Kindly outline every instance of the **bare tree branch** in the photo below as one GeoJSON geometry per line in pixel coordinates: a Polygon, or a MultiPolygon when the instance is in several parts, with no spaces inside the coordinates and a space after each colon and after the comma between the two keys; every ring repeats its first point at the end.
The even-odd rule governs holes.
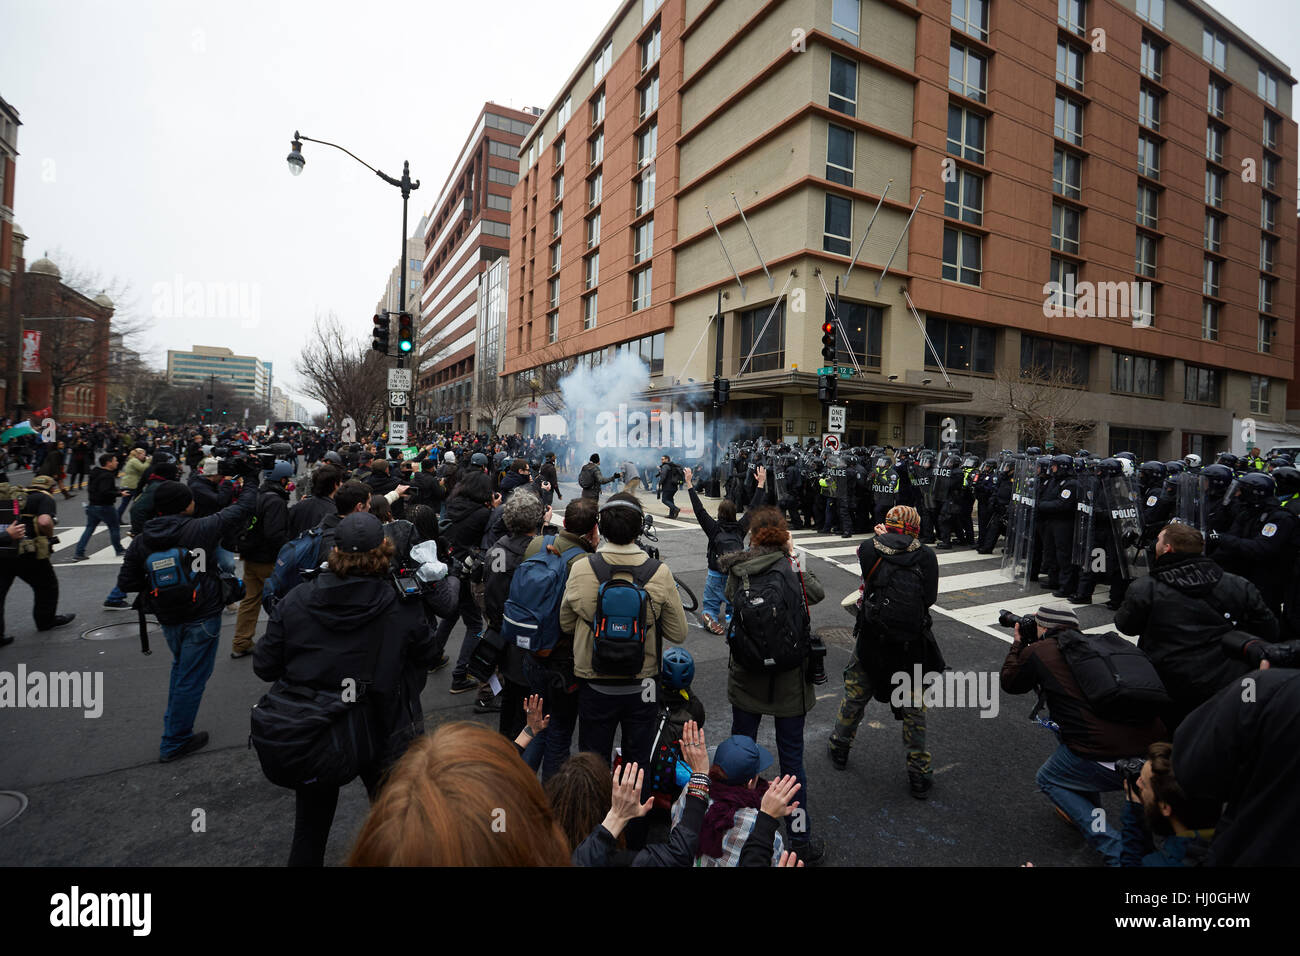
{"type": "Polygon", "coordinates": [[[324,404],[336,422],[352,418],[360,435],[382,427],[387,409],[387,370],[390,360],[369,348],[362,340],[353,338],[346,332],[335,313],[331,312],[326,316],[317,316],[312,334],[300,354],[295,366],[306,395],[324,404]]]}

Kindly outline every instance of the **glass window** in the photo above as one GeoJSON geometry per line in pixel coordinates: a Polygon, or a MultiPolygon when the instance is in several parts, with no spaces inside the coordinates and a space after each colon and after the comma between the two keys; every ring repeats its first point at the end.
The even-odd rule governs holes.
{"type": "Polygon", "coordinates": [[[584,291],[591,291],[597,286],[599,279],[599,253],[594,253],[584,259],[584,291]]]}
{"type": "Polygon", "coordinates": [[[1206,146],[1206,159],[1218,163],[1222,163],[1225,129],[1212,122],[1207,125],[1206,146]]]}
{"type": "Polygon", "coordinates": [[[1219,393],[1219,371],[1211,368],[1206,368],[1188,364],[1186,368],[1185,389],[1184,401],[1190,403],[1218,405],[1220,400],[1219,393]]]}
{"type": "Polygon", "coordinates": [[[559,236],[562,230],[562,209],[558,208],[551,213],[552,236],[559,236]]]}
{"type": "Polygon", "coordinates": [[[852,44],[857,45],[859,41],[860,15],[860,0],[832,0],[832,20],[831,35],[852,44]]]}
{"type": "Polygon", "coordinates": [[[632,310],[635,311],[649,307],[651,303],[652,265],[633,273],[633,295],[632,310]]]}
{"type": "Polygon", "coordinates": [[[1207,168],[1205,182],[1205,204],[1218,208],[1222,208],[1223,202],[1224,173],[1207,168]]]}
{"type": "Polygon", "coordinates": [[[1205,219],[1204,248],[1209,251],[1219,252],[1221,248],[1223,225],[1223,218],[1211,213],[1207,213],[1205,219]]]}
{"type": "Polygon", "coordinates": [[[1054,381],[1086,387],[1089,379],[1089,347],[1083,344],[1021,334],[1021,368],[1023,377],[1054,381]]]}
{"type": "Polygon", "coordinates": [[[554,164],[557,168],[563,165],[565,157],[565,138],[562,136],[556,140],[553,147],[554,153],[554,164]]]}
{"type": "Polygon", "coordinates": [[[1055,100],[1054,123],[1054,135],[1058,138],[1076,145],[1082,145],[1082,105],[1058,93],[1055,100]]]}
{"type": "Polygon", "coordinates": [[[656,72],[648,82],[639,88],[639,119],[643,120],[657,109],[659,104],[659,76],[656,72]]]}
{"type": "Polygon", "coordinates": [[[1058,25],[1080,36],[1084,35],[1084,0],[1058,0],[1058,25]]]}
{"type": "Polygon", "coordinates": [[[1160,143],[1153,138],[1145,135],[1140,135],[1138,145],[1138,173],[1153,179],[1158,179],[1160,175],[1160,143]]]}
{"type": "Polygon", "coordinates": [[[945,196],[944,215],[959,220],[976,225],[982,224],[982,177],[968,171],[958,169],[955,179],[945,184],[945,196]]]}
{"type": "Polygon", "coordinates": [[[642,0],[642,25],[648,22],[658,8],[662,4],[663,0],[642,0]]]}
{"type": "Polygon", "coordinates": [[[1276,77],[1262,68],[1258,69],[1257,92],[1260,97],[1273,107],[1278,107],[1278,82],[1276,77]]]}
{"type": "Polygon", "coordinates": [[[638,264],[649,258],[653,253],[654,222],[652,217],[635,228],[634,237],[633,260],[634,264],[638,264]]]}
{"type": "Polygon", "coordinates": [[[518,173],[513,171],[500,169],[493,167],[489,167],[487,173],[488,182],[502,183],[509,186],[513,186],[517,183],[518,177],[518,173]]]}
{"type": "Polygon", "coordinates": [[[557,276],[548,281],[548,301],[550,310],[558,307],[559,297],[559,280],[557,276]]]}
{"type": "MultiPolygon", "coordinates": [[[[839,314],[844,333],[837,335],[837,364],[847,366],[853,365],[849,352],[858,359],[858,364],[864,367],[880,369],[882,361],[882,343],[883,313],[881,308],[841,299],[839,306],[839,314]]],[[[829,301],[824,312],[826,321],[833,321],[829,301]]]]}
{"type": "Polygon", "coordinates": [[[1139,183],[1137,194],[1137,223],[1148,228],[1157,228],[1158,220],[1158,193],[1156,189],[1139,183]]]}
{"type": "Polygon", "coordinates": [[[1113,360],[1112,391],[1121,393],[1142,395],[1154,397],[1163,397],[1163,367],[1160,359],[1115,350],[1112,354],[1113,360]]]}
{"type": "Polygon", "coordinates": [[[1202,312],[1202,339],[1209,341],[1218,341],[1219,335],[1219,304],[1209,300],[1204,300],[1202,312]]]}
{"type": "Polygon", "coordinates": [[[591,248],[598,244],[600,240],[600,224],[601,214],[598,212],[586,219],[586,236],[587,248],[591,248]]]}
{"type": "Polygon", "coordinates": [[[1211,63],[1217,68],[1221,70],[1225,69],[1226,55],[1226,42],[1222,37],[1207,28],[1203,28],[1203,37],[1202,56],[1204,60],[1211,63]]]}
{"type": "Polygon", "coordinates": [[[572,111],[571,95],[566,95],[557,112],[557,129],[561,129],[570,119],[572,111]]]}
{"type": "MultiPolygon", "coordinates": [[[[990,374],[994,372],[995,334],[994,329],[928,316],[926,320],[926,332],[944,366],[950,370],[990,374]]],[[[937,368],[933,353],[925,346],[924,367],[937,368]]]]}
{"type": "Polygon", "coordinates": [[[656,163],[651,163],[639,174],[636,180],[635,197],[635,215],[639,216],[652,209],[654,205],[656,178],[656,163]]]}
{"type": "Polygon", "coordinates": [[[1160,127],[1160,115],[1161,97],[1153,91],[1144,87],[1139,92],[1139,122],[1144,126],[1154,131],[1158,131],[1160,127]]]}
{"type": "Polygon", "coordinates": [[[564,184],[564,178],[562,173],[553,178],[553,200],[557,201],[562,200],[564,184]]]}
{"type": "Polygon", "coordinates": [[[1053,204],[1052,211],[1052,225],[1051,242],[1052,248],[1068,252],[1077,253],[1079,246],[1080,213],[1076,209],[1059,204],[1053,204]]]}
{"type": "Polygon", "coordinates": [[[547,322],[548,344],[552,344],[558,341],[558,313],[553,312],[547,315],[547,322]]]}
{"type": "Polygon", "coordinates": [[[598,85],[607,73],[612,65],[612,41],[607,41],[603,46],[593,62],[593,85],[598,85]]]}
{"type": "Polygon", "coordinates": [[[593,139],[589,141],[589,165],[594,167],[603,161],[603,131],[600,131],[593,139]]]}
{"type": "Polygon", "coordinates": [[[1138,16],[1159,29],[1164,30],[1164,20],[1165,4],[1164,0],[1137,0],[1136,11],[1138,16]]]}
{"type": "Polygon", "coordinates": [[[1048,299],[1048,304],[1070,310],[1074,308],[1076,300],[1078,280],[1078,265],[1073,261],[1054,256],[1050,260],[1049,278],[1054,287],[1048,299]]]}
{"type": "Polygon", "coordinates": [[[1261,201],[1261,228],[1270,231],[1275,231],[1276,223],[1276,217],[1278,205],[1278,199],[1275,197],[1264,195],[1261,201]]]}
{"type": "Polygon", "coordinates": [[[642,167],[654,160],[657,149],[657,123],[652,123],[644,130],[636,136],[638,168],[642,167]]]}
{"type": "Polygon", "coordinates": [[[1259,311],[1269,313],[1273,312],[1273,293],[1276,280],[1265,277],[1259,277],[1259,311]]]}
{"type": "Polygon", "coordinates": [[[1258,323],[1257,351],[1261,353],[1270,353],[1274,326],[1274,320],[1266,316],[1260,315],[1258,323]]]}
{"type": "Polygon", "coordinates": [[[1268,272],[1274,271],[1275,259],[1275,254],[1278,240],[1265,236],[1260,239],[1260,267],[1261,271],[1268,272]]]}
{"type": "Polygon", "coordinates": [[[853,185],[854,173],[855,141],[854,131],[832,124],[828,128],[826,179],[849,187],[853,185]]]}
{"type": "Polygon", "coordinates": [[[1077,199],[1081,196],[1081,171],[1082,159],[1077,155],[1058,148],[1054,153],[1053,172],[1053,189],[1057,194],[1077,199]]]}
{"type": "Polygon", "coordinates": [[[549,255],[550,265],[549,271],[553,273],[558,271],[561,263],[561,243],[557,242],[549,247],[550,257],[549,255]]]}
{"type": "Polygon", "coordinates": [[[954,43],[950,45],[949,89],[976,101],[984,102],[986,97],[987,83],[985,57],[961,45],[954,43]]]}
{"type": "Polygon", "coordinates": [[[1152,39],[1144,37],[1141,44],[1141,52],[1140,71],[1143,76],[1154,81],[1159,82],[1162,76],[1162,48],[1152,39]]]}
{"type": "Polygon", "coordinates": [[[640,69],[643,73],[658,60],[660,55],[660,43],[661,37],[660,28],[657,23],[648,35],[639,42],[640,60],[640,69]]]}
{"type": "Polygon", "coordinates": [[[851,251],[852,223],[852,201],[847,198],[827,193],[825,201],[823,250],[842,255],[849,255],[851,251]]]}
{"type": "Polygon", "coordinates": [[[1208,257],[1203,260],[1203,295],[1208,296],[1219,297],[1219,284],[1220,264],[1218,260],[1208,257]]]}
{"type": "Polygon", "coordinates": [[[602,198],[603,180],[603,172],[598,172],[587,180],[587,198],[589,206],[594,206],[600,203],[602,198]]]}
{"type": "Polygon", "coordinates": [[[774,311],[770,305],[742,312],[739,325],[740,353],[738,368],[753,351],[746,371],[761,372],[784,368],[785,303],[783,299],[774,311]]]}
{"type": "Polygon", "coordinates": [[[952,0],[951,24],[954,28],[983,40],[987,40],[988,32],[988,9],[985,0],[952,0]]]}
{"type": "Polygon", "coordinates": [[[1270,378],[1251,375],[1250,380],[1250,411],[1258,413],[1270,413],[1270,378]]]}
{"type": "Polygon", "coordinates": [[[1136,244],[1135,269],[1137,274],[1147,278],[1156,278],[1156,242],[1155,238],[1144,233],[1138,232],[1136,244]]]}
{"type": "Polygon", "coordinates": [[[943,258],[942,275],[944,279],[977,286],[981,283],[982,264],[980,239],[978,235],[951,228],[945,228],[943,236],[943,258]]]}
{"type": "Polygon", "coordinates": [[[829,107],[850,116],[856,116],[856,83],[857,65],[855,61],[832,53],[830,57],[829,107]]]}
{"type": "Polygon", "coordinates": [[[590,102],[591,107],[592,125],[593,128],[603,122],[605,111],[605,92],[603,87],[590,102]]]}
{"type": "Polygon", "coordinates": [[[1084,81],[1083,52],[1070,44],[1058,40],[1056,66],[1056,81],[1078,90],[1083,90],[1084,81]]]}
{"type": "Polygon", "coordinates": [[[985,158],[985,117],[962,107],[950,104],[948,114],[947,152],[978,163],[983,163],[985,158]]]}
{"type": "Polygon", "coordinates": [[[1278,141],[1281,122],[1281,118],[1274,114],[1266,112],[1263,121],[1263,145],[1268,148],[1276,148],[1278,141]]]}
{"type": "Polygon", "coordinates": [[[1262,187],[1266,189],[1273,190],[1277,189],[1277,178],[1280,161],[1277,157],[1267,154],[1263,157],[1262,170],[1262,187]]]}
{"type": "Polygon", "coordinates": [[[584,330],[595,329],[597,321],[597,292],[593,292],[583,298],[584,330]]]}
{"type": "Polygon", "coordinates": [[[1211,77],[1208,84],[1207,101],[1207,109],[1210,114],[1220,118],[1224,118],[1226,94],[1226,86],[1221,82],[1211,77]]]}

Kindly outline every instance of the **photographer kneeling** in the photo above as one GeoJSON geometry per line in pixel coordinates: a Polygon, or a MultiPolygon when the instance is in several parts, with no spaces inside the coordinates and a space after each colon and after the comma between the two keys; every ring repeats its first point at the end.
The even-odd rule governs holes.
{"type": "Polygon", "coordinates": [[[1127,795],[1124,811],[1121,866],[1169,867],[1202,865],[1206,860],[1221,806],[1219,801],[1189,798],[1174,776],[1171,743],[1158,741],[1149,747],[1145,761],[1135,758],[1118,762],[1117,768],[1125,774],[1125,791],[1127,795]],[[1162,836],[1161,846],[1156,848],[1152,833],[1162,836]]]}
{"type": "Polygon", "coordinates": [[[1061,648],[1060,640],[1082,640],[1077,617],[1071,609],[1041,607],[1035,617],[1026,617],[1015,623],[1015,639],[1001,670],[1001,688],[1008,694],[1024,694],[1036,690],[1047,706],[1061,742],[1055,753],[1038,770],[1035,782],[1064,816],[1080,830],[1088,844],[1103,855],[1108,866],[1120,866],[1120,837],[1114,828],[1097,827],[1101,791],[1120,791],[1124,781],[1113,761],[1143,753],[1152,743],[1165,737],[1165,726],[1153,716],[1138,724],[1123,723],[1101,717],[1085,696],[1061,648]]]}
{"type": "MultiPolygon", "coordinates": [[[[358,705],[366,708],[371,737],[358,772],[373,801],[381,776],[424,728],[420,696],[427,678],[427,670],[439,657],[418,601],[401,601],[389,575],[394,545],[385,538],[380,520],[367,513],[351,513],[338,524],[326,570],[288,593],[271,614],[265,635],[255,646],[254,671],[263,680],[328,691],[356,688],[358,705]]],[[[321,866],[337,803],[339,787],[310,782],[296,787],[297,802],[290,866],[321,866]]]]}

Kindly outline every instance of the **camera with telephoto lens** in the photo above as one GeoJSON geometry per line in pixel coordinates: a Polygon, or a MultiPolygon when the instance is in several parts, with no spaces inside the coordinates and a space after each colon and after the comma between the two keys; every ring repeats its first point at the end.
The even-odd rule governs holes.
{"type": "Polygon", "coordinates": [[[1128,785],[1130,791],[1136,796],[1140,794],[1139,781],[1143,768],[1146,762],[1145,758],[1139,757],[1118,758],[1115,762],[1115,768],[1128,785]]]}
{"type": "Polygon", "coordinates": [[[825,667],[825,662],[828,651],[827,647],[820,637],[813,635],[810,641],[809,661],[810,665],[809,670],[811,684],[818,685],[827,683],[828,677],[825,667]]]}
{"type": "Polygon", "coordinates": [[[1001,609],[998,616],[998,626],[1014,629],[1018,624],[1020,640],[1026,645],[1033,642],[1039,637],[1036,618],[1032,615],[1019,616],[1009,610],[1001,609]]]}

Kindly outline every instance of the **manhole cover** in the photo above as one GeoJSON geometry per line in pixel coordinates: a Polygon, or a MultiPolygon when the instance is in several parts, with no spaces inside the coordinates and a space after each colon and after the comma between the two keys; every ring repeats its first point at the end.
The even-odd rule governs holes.
{"type": "Polygon", "coordinates": [[[826,627],[818,630],[817,635],[822,641],[828,644],[835,644],[841,646],[852,646],[855,642],[852,628],[844,627],[826,627]]]}
{"type": "Polygon", "coordinates": [[[0,791],[0,829],[15,819],[26,809],[28,802],[24,794],[12,791],[0,791]]]}
{"type": "MultiPolygon", "coordinates": [[[[96,626],[81,633],[81,639],[100,641],[127,638],[139,638],[139,620],[134,620],[96,626]]],[[[160,636],[162,632],[160,626],[149,621],[146,625],[150,637],[160,636]]]]}

